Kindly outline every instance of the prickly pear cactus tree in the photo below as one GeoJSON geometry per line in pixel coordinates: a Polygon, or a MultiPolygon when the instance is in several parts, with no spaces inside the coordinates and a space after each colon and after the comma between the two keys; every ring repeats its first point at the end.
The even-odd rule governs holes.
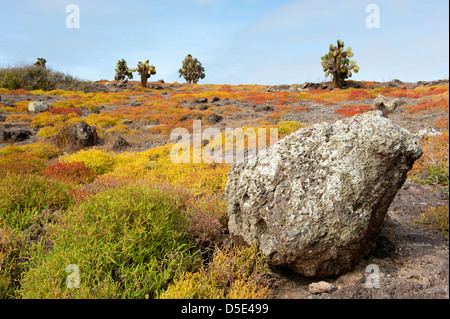
{"type": "Polygon", "coordinates": [[[141,77],[141,85],[146,88],[147,83],[147,79],[152,75],[156,74],[156,70],[154,66],[149,64],[149,60],[148,60],[144,63],[140,61],[139,60],[137,68],[133,69],[132,72],[138,72],[138,73],[141,77]]]}
{"type": "Polygon", "coordinates": [[[351,61],[349,58],[354,57],[350,46],[344,51],[344,42],[340,40],[337,40],[337,46],[333,46],[333,44],[330,44],[329,52],[322,57],[322,65],[326,77],[332,75],[333,85],[336,88],[341,88],[344,84],[346,79],[352,76],[352,70],[357,74],[359,70],[359,66],[357,66],[355,61],[351,61]]]}
{"type": "Polygon", "coordinates": [[[46,66],[46,61],[47,63],[46,59],[42,58],[37,58],[37,62],[34,65],[38,67],[44,68],[45,70],[46,66]]]}
{"type": "Polygon", "coordinates": [[[184,77],[187,83],[197,83],[199,79],[201,79],[205,78],[204,68],[203,68],[201,63],[196,58],[194,59],[191,54],[188,54],[185,58],[182,63],[182,68],[178,71],[180,75],[178,76],[180,77],[184,77]]]}
{"type": "Polygon", "coordinates": [[[126,78],[128,79],[132,79],[133,77],[132,71],[127,67],[127,63],[126,62],[124,59],[118,61],[115,71],[116,71],[115,80],[124,82],[126,78]]]}

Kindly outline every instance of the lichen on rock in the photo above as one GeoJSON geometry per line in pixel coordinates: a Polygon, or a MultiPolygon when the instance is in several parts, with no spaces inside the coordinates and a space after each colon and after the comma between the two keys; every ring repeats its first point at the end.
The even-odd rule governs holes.
{"type": "Polygon", "coordinates": [[[406,174],[422,153],[418,140],[408,131],[391,122],[379,111],[373,111],[335,122],[318,124],[296,131],[257,156],[257,161],[233,164],[229,172],[225,191],[228,209],[230,232],[234,238],[257,246],[270,264],[290,267],[302,275],[313,277],[322,277],[339,274],[352,268],[375,247],[377,236],[389,205],[406,179],[406,174]]]}

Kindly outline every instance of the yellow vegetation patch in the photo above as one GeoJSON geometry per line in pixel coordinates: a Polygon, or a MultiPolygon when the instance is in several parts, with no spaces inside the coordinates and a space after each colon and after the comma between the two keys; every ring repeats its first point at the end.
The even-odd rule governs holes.
{"type": "Polygon", "coordinates": [[[202,267],[199,272],[194,273],[186,272],[184,273],[170,285],[166,291],[159,295],[159,299],[266,299],[270,297],[271,289],[269,281],[263,277],[268,268],[263,258],[254,246],[243,248],[231,246],[230,247],[216,252],[211,263],[206,267],[202,267]]]}
{"type": "Polygon", "coordinates": [[[40,142],[36,143],[33,143],[25,145],[10,145],[0,149],[0,155],[6,155],[14,153],[23,153],[27,152],[32,155],[36,156],[40,158],[47,159],[52,158],[60,154],[60,150],[55,146],[51,145],[40,142]]]}

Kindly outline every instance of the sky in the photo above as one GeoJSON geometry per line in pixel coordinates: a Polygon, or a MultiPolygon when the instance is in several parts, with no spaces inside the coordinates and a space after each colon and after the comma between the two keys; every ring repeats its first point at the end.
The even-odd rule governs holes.
{"type": "MultiPolygon", "coordinates": [[[[357,81],[387,81],[398,79],[405,82],[428,81],[449,78],[449,0],[345,0],[293,0],[119,0],[0,0],[0,68],[34,63],[39,56],[45,58],[49,68],[70,74],[84,80],[113,80],[117,61],[124,58],[131,69],[139,62],[149,60],[155,67],[157,72],[148,81],[185,82],[177,73],[185,56],[189,53],[203,64],[206,76],[199,84],[259,84],[263,85],[296,84],[326,80],[321,64],[321,56],[326,54],[331,43],[335,44],[338,39],[343,40],[346,48],[350,46],[360,71],[351,78],[357,81]],[[71,5],[75,5],[79,10],[79,25],[74,25],[76,14],[71,5]]],[[[133,79],[139,79],[136,72],[133,79]]]]}

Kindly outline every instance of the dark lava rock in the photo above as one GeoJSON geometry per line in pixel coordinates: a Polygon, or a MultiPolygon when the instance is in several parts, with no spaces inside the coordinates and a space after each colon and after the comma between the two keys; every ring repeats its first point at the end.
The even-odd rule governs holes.
{"type": "Polygon", "coordinates": [[[97,132],[95,127],[89,125],[84,122],[81,122],[68,126],[62,129],[56,136],[56,143],[58,147],[63,149],[68,148],[75,150],[81,149],[82,148],[96,145],[98,142],[98,137],[97,132]]]}
{"type": "Polygon", "coordinates": [[[115,151],[121,151],[130,147],[131,146],[125,139],[120,136],[116,139],[116,140],[113,146],[112,145],[112,150],[115,151]]]}
{"type": "Polygon", "coordinates": [[[206,117],[206,120],[212,123],[216,123],[220,122],[223,118],[223,117],[214,113],[211,114],[206,117]]]}

